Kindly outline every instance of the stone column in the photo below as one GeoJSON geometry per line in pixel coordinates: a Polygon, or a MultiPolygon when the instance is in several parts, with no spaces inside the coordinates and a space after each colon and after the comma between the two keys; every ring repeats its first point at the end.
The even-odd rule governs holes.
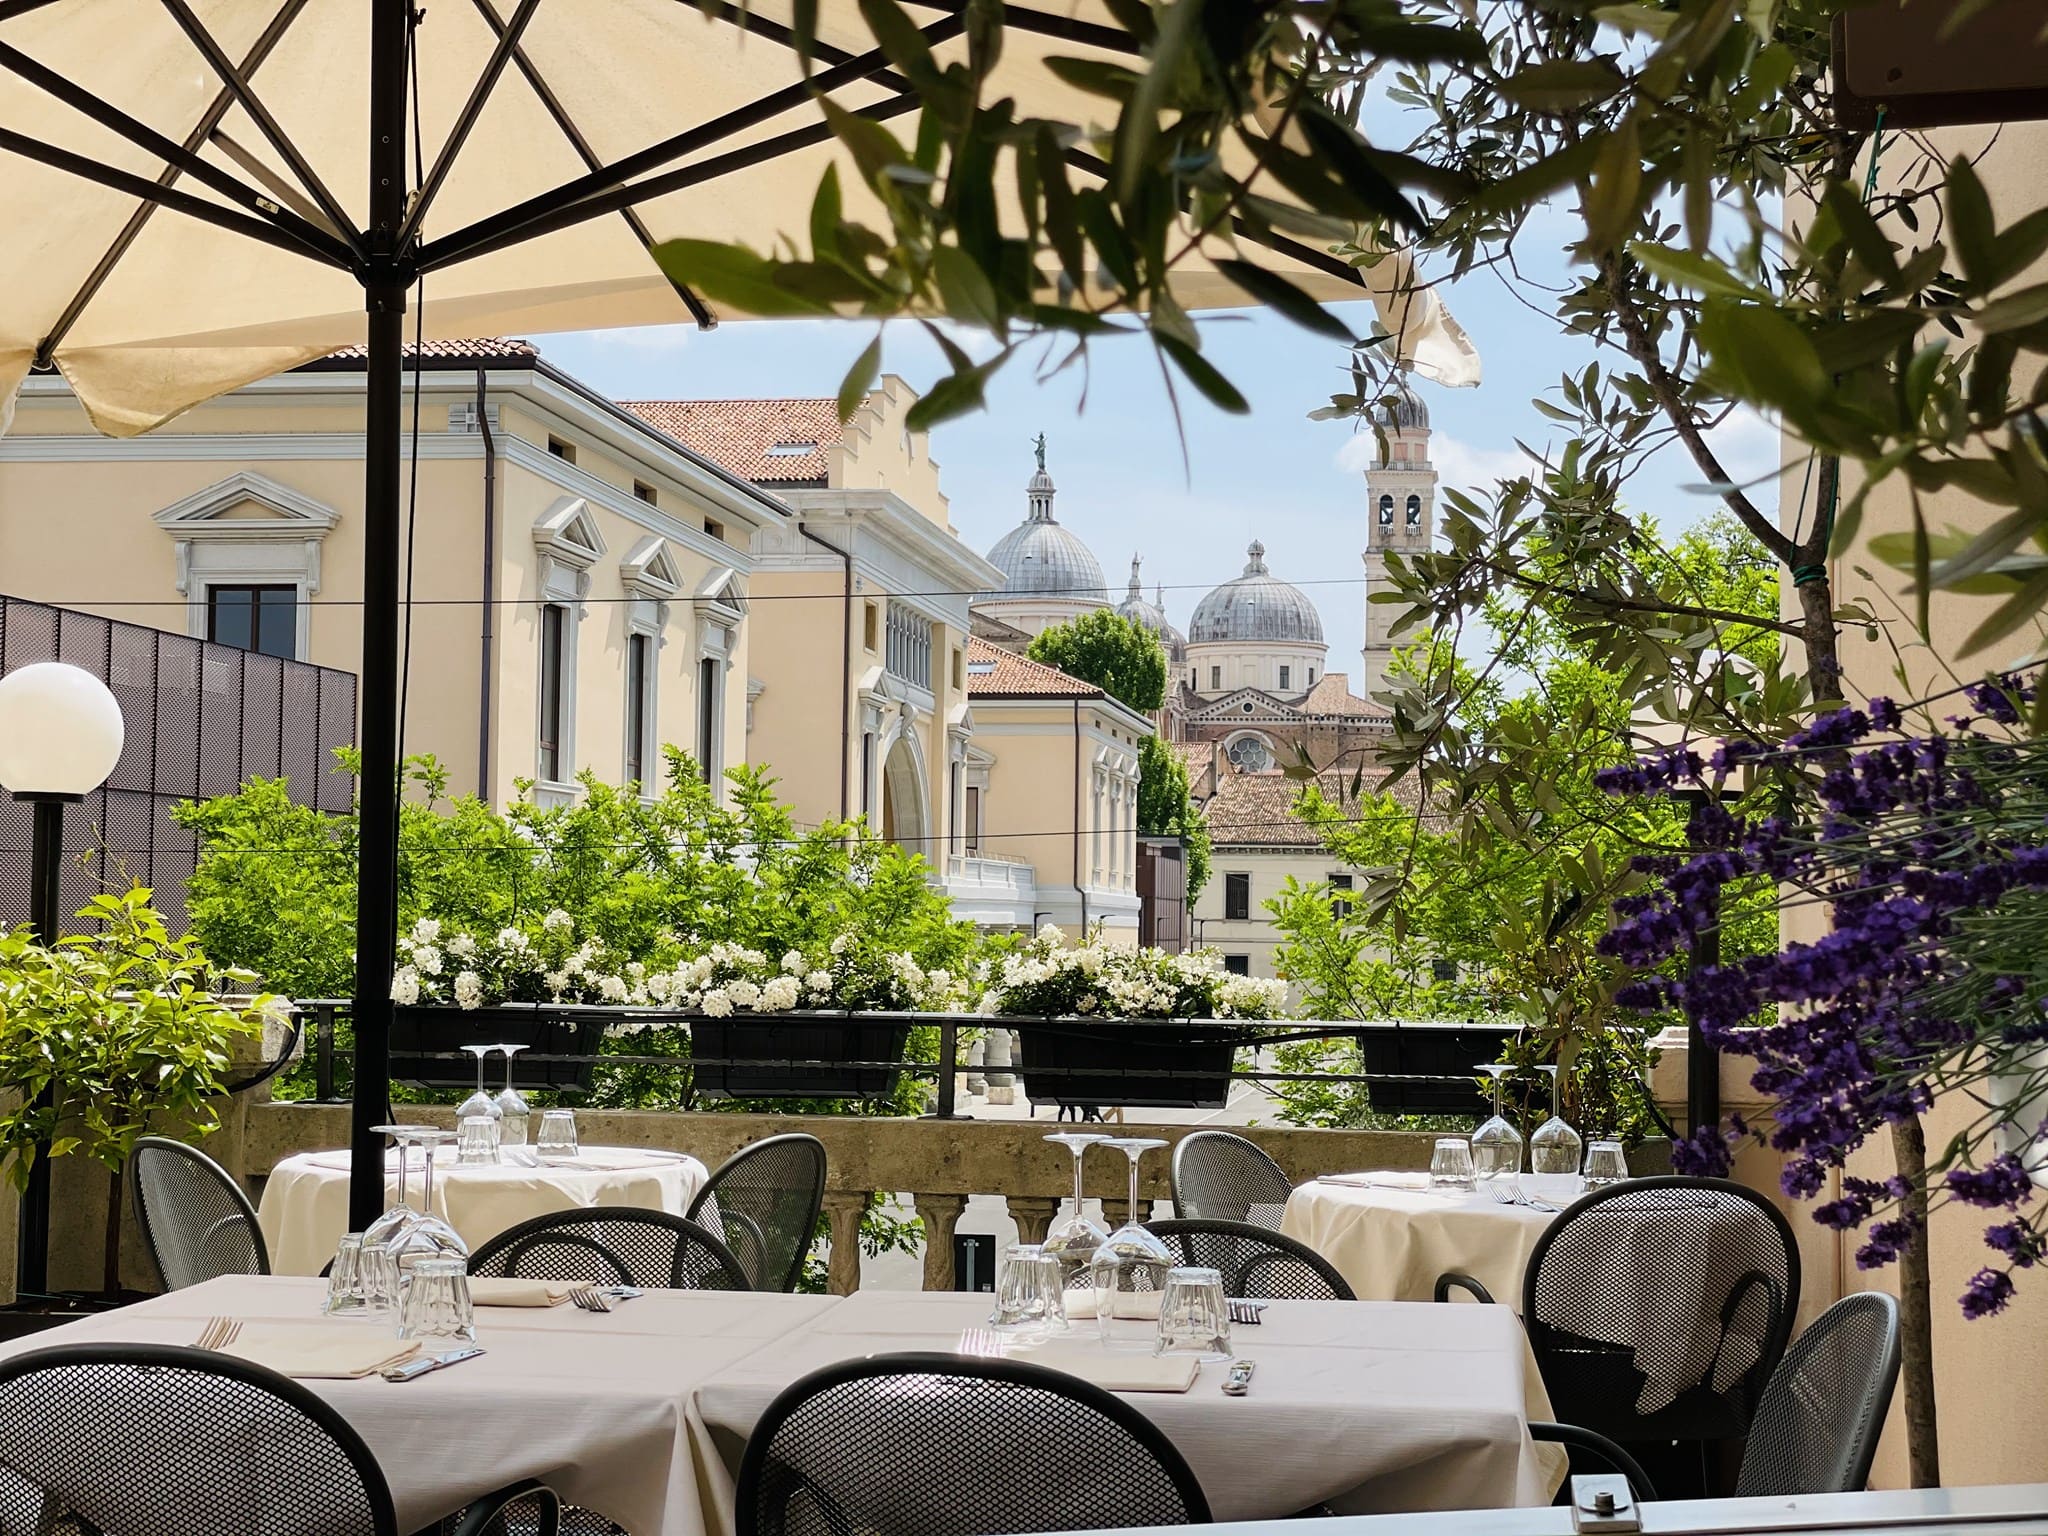
{"type": "Polygon", "coordinates": [[[923,1289],[927,1291],[951,1291],[955,1283],[952,1241],[957,1223],[966,1206],[967,1197],[963,1195],[920,1194],[913,1194],[914,1207],[923,1222],[925,1244],[923,1289]]]}
{"type": "Polygon", "coordinates": [[[1018,1229],[1019,1242],[1036,1245],[1044,1241],[1053,1218],[1062,1203],[1057,1197],[1023,1196],[1011,1195],[1006,1197],[1007,1210],[1018,1229]]]}
{"type": "Polygon", "coordinates": [[[859,1241],[861,1221],[867,1207],[868,1194],[858,1191],[828,1191],[824,1198],[824,1209],[829,1219],[830,1245],[828,1288],[831,1294],[842,1296],[849,1295],[859,1289],[861,1275],[859,1241]]]}

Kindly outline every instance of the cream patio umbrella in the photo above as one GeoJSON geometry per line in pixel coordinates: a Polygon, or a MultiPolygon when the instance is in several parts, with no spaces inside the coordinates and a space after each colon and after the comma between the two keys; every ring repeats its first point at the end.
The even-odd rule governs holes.
{"type": "MultiPolygon", "coordinates": [[[[33,366],[59,368],[100,431],[138,434],[217,394],[349,345],[367,346],[364,627],[361,673],[363,784],[394,784],[397,722],[402,341],[409,318],[431,339],[735,318],[668,282],[648,249],[682,236],[767,247],[803,223],[822,171],[837,152],[816,95],[878,121],[916,113],[917,95],[874,46],[855,0],[818,0],[816,67],[806,83],[794,49],[793,0],[440,0],[426,13],[407,0],[0,0],[0,412],[33,366]]],[[[388,1099],[389,990],[396,935],[396,795],[366,792],[361,805],[351,1223],[363,1227],[383,1204],[375,1125],[388,1099]]],[[[1477,381],[1476,356],[1399,256],[1362,274],[1315,248],[1283,241],[1253,253],[1321,300],[1373,297],[1409,365],[1448,384],[1477,381]]],[[[1096,0],[1007,5],[1005,50],[994,85],[1027,115],[1087,124],[1102,110],[1045,66],[1049,55],[1115,57],[1133,46],[1096,0]]],[[[963,49],[963,0],[914,0],[911,8],[941,59],[963,49]]],[[[1247,296],[1201,259],[1191,259],[1178,294],[1189,307],[1243,306],[1247,296]]]]}

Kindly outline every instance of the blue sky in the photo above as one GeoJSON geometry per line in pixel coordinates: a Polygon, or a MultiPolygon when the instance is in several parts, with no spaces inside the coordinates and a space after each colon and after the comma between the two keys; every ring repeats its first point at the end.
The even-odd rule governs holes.
{"type": "MultiPolygon", "coordinates": [[[[1266,312],[1205,316],[1205,350],[1252,402],[1249,415],[1230,416],[1179,390],[1186,431],[1186,462],[1150,346],[1136,337],[1096,344],[1085,382],[1078,367],[1040,383],[1028,362],[1014,364],[992,384],[986,411],[936,428],[933,450],[961,537],[983,551],[1023,516],[1032,436],[1046,432],[1059,518],[1090,543],[1114,590],[1122,590],[1132,552],[1143,553],[1145,580],[1165,583],[1168,611],[1182,627],[1203,591],[1241,571],[1249,541],[1263,539],[1272,571],[1302,586],[1322,611],[1331,669],[1356,675],[1363,625],[1364,485],[1348,423],[1308,421],[1307,414],[1345,384],[1342,350],[1266,312]]],[[[681,327],[535,337],[549,359],[614,398],[829,395],[874,332],[871,323],[829,322],[731,323],[707,334],[681,327]]],[[[1485,382],[1465,391],[1418,386],[1433,416],[1435,463],[1450,486],[1485,484],[1517,463],[1516,438],[1540,449],[1557,431],[1529,403],[1593,355],[1485,273],[1441,290],[1482,353],[1485,382]]],[[[1668,449],[1632,485],[1634,502],[1669,531],[1712,509],[1711,498],[1683,488],[1701,479],[1689,461],[1668,449]]],[[[1777,461],[1776,431],[1752,416],[1723,426],[1720,445],[1732,472],[1745,479],[1768,471],[1777,461]]],[[[922,389],[943,370],[937,349],[916,327],[890,327],[884,366],[922,389]]],[[[1553,284],[1565,280],[1561,251],[1533,274],[1553,284]]],[[[1362,302],[1337,311],[1364,332],[1372,314],[1362,302]]],[[[1773,483],[1751,492],[1767,508],[1775,503],[1773,483]]]]}

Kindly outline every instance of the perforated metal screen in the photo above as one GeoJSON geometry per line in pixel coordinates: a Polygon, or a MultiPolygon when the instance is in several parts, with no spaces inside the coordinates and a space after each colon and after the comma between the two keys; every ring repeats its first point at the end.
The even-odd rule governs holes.
{"type": "MultiPolygon", "coordinates": [[[[136,880],[150,887],[174,932],[184,930],[187,883],[196,863],[196,839],[173,821],[172,810],[180,801],[231,792],[249,776],[286,776],[292,800],[332,812],[349,809],[351,782],[336,764],[334,749],[354,744],[357,679],[350,673],[280,659],[125,622],[0,595],[0,675],[38,661],[61,660],[92,672],[108,684],[123,712],[127,742],[104,788],[65,812],[62,893],[65,913],[78,911],[98,890],[121,890],[136,880]]],[[[27,807],[0,793],[0,923],[10,927],[28,919],[30,817],[27,807]]]]}

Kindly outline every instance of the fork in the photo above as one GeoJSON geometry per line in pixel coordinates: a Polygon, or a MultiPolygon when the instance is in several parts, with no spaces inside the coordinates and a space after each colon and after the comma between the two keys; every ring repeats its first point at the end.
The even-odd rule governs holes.
{"type": "Polygon", "coordinates": [[[608,1313],[614,1310],[611,1301],[600,1291],[591,1284],[583,1282],[570,1290],[569,1299],[578,1308],[591,1312],[608,1313]]]}
{"type": "Polygon", "coordinates": [[[1228,1320],[1235,1325],[1258,1325],[1262,1323],[1262,1313],[1266,1306],[1263,1302],[1238,1299],[1227,1299],[1228,1320]]]}
{"type": "Polygon", "coordinates": [[[955,1352],[963,1356],[983,1358],[1001,1358],[1005,1352],[1003,1342],[990,1328],[970,1327],[962,1331],[955,1352]]]}
{"type": "Polygon", "coordinates": [[[241,1324],[238,1320],[225,1316],[215,1316],[208,1320],[195,1344],[198,1349],[219,1352],[234,1342],[241,1332],[241,1324]]]}

